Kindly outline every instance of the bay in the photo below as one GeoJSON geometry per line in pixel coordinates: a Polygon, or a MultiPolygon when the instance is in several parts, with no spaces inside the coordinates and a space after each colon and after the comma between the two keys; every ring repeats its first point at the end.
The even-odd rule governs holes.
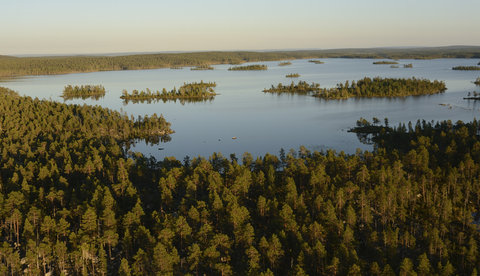
{"type": "Polygon", "coordinates": [[[73,100],[66,103],[99,105],[124,112],[135,117],[160,113],[170,122],[175,133],[171,135],[171,141],[157,145],[149,145],[139,141],[132,149],[160,159],[170,155],[182,160],[186,156],[209,156],[214,152],[221,152],[225,157],[233,153],[240,157],[245,151],[260,157],[266,153],[277,154],[281,148],[298,150],[301,144],[311,150],[322,150],[333,149],[353,154],[357,149],[371,150],[373,146],[360,143],[354,133],[347,132],[361,116],[369,120],[373,117],[388,118],[391,126],[418,120],[435,121],[442,120],[469,121],[480,117],[479,105],[472,101],[466,101],[462,99],[468,92],[480,92],[480,88],[472,83],[480,75],[478,71],[455,71],[450,69],[457,65],[474,66],[479,60],[466,59],[399,60],[399,68],[392,68],[388,65],[373,65],[373,59],[321,59],[325,64],[316,64],[303,60],[293,60],[290,66],[278,66],[279,62],[248,63],[244,64],[266,64],[269,69],[265,71],[228,71],[229,65],[214,65],[215,70],[193,71],[187,67],[179,70],[167,69],[124,71],[112,71],[59,75],[23,77],[0,83],[0,85],[16,90],[22,95],[63,102],[60,96],[65,85],[102,84],[107,90],[105,97],[99,100],[73,100]],[[320,83],[322,87],[333,87],[340,82],[356,80],[366,77],[424,78],[445,81],[448,89],[444,94],[399,98],[369,98],[327,101],[304,95],[275,95],[263,93],[263,89],[279,83],[289,83],[293,80],[284,76],[290,73],[299,73],[301,78],[293,79],[320,83]],[[157,90],[177,88],[185,82],[202,81],[217,82],[216,90],[218,94],[212,101],[183,104],[179,102],[134,103],[124,104],[120,97],[122,90],[145,89],[157,90]],[[413,68],[403,68],[403,64],[413,63],[413,68]]]}

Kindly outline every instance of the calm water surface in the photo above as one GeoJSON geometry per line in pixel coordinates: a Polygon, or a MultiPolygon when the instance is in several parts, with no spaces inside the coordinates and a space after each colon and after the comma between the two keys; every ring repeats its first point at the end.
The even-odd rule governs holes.
{"type": "Polygon", "coordinates": [[[479,60],[461,59],[414,60],[400,60],[399,68],[392,68],[388,65],[373,65],[371,59],[322,59],[326,63],[321,65],[310,63],[306,60],[294,60],[290,66],[278,66],[278,62],[261,62],[270,68],[266,71],[228,71],[229,65],[216,65],[213,71],[191,71],[189,67],[179,70],[166,69],[100,72],[62,75],[29,77],[1,83],[1,85],[15,90],[24,95],[63,102],[60,96],[65,85],[100,84],[106,88],[107,95],[99,100],[74,100],[67,103],[92,104],[123,111],[130,115],[162,114],[172,125],[174,133],[170,142],[157,145],[148,145],[138,142],[133,150],[162,159],[166,156],[174,156],[179,159],[186,157],[207,156],[219,151],[226,156],[234,152],[239,158],[245,151],[257,156],[267,153],[277,154],[281,148],[298,150],[299,146],[303,145],[312,150],[323,150],[331,148],[353,154],[357,148],[371,150],[371,146],[360,143],[355,134],[346,132],[361,116],[370,120],[374,117],[383,118],[388,117],[391,125],[420,119],[433,120],[471,121],[475,117],[480,118],[479,106],[472,102],[461,99],[470,91],[480,91],[472,82],[480,75],[479,71],[452,71],[451,67],[459,65],[475,65],[479,60]],[[262,90],[280,82],[289,83],[293,80],[284,76],[290,73],[298,73],[302,76],[296,80],[320,83],[322,87],[332,87],[341,82],[375,76],[404,78],[415,77],[441,80],[445,81],[448,89],[446,93],[432,96],[374,99],[356,99],[325,101],[310,96],[264,94],[262,90]],[[120,97],[122,90],[145,89],[157,90],[177,88],[185,82],[201,81],[216,81],[218,95],[210,102],[192,103],[168,102],[124,104],[120,97]],[[412,63],[414,68],[402,68],[406,63],[412,63]]]}

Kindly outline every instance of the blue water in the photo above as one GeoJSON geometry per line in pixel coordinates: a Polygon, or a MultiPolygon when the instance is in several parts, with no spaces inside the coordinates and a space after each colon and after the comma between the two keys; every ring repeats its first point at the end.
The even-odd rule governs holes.
{"type": "Polygon", "coordinates": [[[174,133],[170,142],[154,145],[147,145],[140,141],[133,149],[161,159],[166,156],[174,156],[179,159],[186,157],[207,156],[219,151],[226,156],[234,152],[239,158],[246,151],[257,157],[268,153],[277,154],[281,148],[297,150],[302,144],[311,150],[325,150],[330,148],[353,154],[358,149],[371,149],[370,145],[360,143],[355,134],[346,131],[361,117],[369,119],[373,117],[388,118],[391,125],[420,119],[435,120],[469,121],[476,117],[480,118],[479,106],[462,99],[469,91],[480,91],[472,82],[480,75],[479,71],[452,71],[451,67],[459,65],[475,65],[479,60],[461,59],[414,60],[400,60],[399,68],[392,68],[388,65],[373,65],[374,59],[322,59],[326,64],[314,64],[304,60],[294,60],[290,66],[278,66],[278,62],[260,62],[269,66],[267,71],[228,71],[229,65],[216,65],[214,70],[202,71],[164,69],[129,71],[115,71],[46,76],[27,77],[4,82],[0,85],[13,89],[24,95],[63,102],[60,96],[65,85],[100,84],[106,88],[107,95],[99,100],[74,100],[67,103],[100,105],[125,112],[130,115],[162,114],[172,125],[174,133]],[[412,77],[442,80],[446,82],[447,92],[439,95],[399,98],[370,98],[327,101],[304,95],[277,95],[262,93],[263,89],[279,83],[289,83],[293,80],[284,76],[290,73],[298,73],[302,76],[294,81],[319,82],[322,87],[332,87],[341,82],[376,76],[406,78],[412,77]],[[124,104],[120,97],[122,90],[145,89],[157,90],[177,88],[185,82],[201,81],[216,81],[218,95],[210,102],[189,103],[171,102],[124,104]],[[412,63],[414,68],[402,68],[406,63],[412,63]]]}

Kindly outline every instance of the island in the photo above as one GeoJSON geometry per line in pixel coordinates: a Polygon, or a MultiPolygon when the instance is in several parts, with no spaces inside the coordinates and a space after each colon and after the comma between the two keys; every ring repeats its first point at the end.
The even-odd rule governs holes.
{"type": "Polygon", "coordinates": [[[83,85],[79,86],[77,85],[73,86],[71,85],[67,85],[66,87],[65,85],[63,92],[61,96],[62,97],[66,100],[76,99],[79,98],[84,99],[91,98],[97,100],[101,98],[105,95],[105,88],[101,85],[83,85]]]}
{"type": "Polygon", "coordinates": [[[291,62],[287,61],[285,62],[281,62],[277,65],[280,66],[287,66],[293,64],[291,62]]]}
{"type": "Polygon", "coordinates": [[[441,93],[447,90],[445,83],[442,81],[432,81],[424,79],[410,78],[406,79],[402,78],[383,78],[377,77],[372,79],[367,77],[357,81],[352,81],[351,85],[347,80],[344,84],[340,83],[334,88],[322,88],[312,96],[324,99],[345,99],[353,97],[401,97],[417,95],[427,95],[441,93]]]}
{"type": "Polygon", "coordinates": [[[455,66],[457,67],[453,67],[452,70],[471,71],[475,71],[480,70],[480,66],[455,66]]]}
{"type": "Polygon", "coordinates": [[[324,64],[324,62],[319,60],[309,60],[308,62],[316,64],[324,64]]]}
{"type": "Polygon", "coordinates": [[[403,67],[406,68],[413,68],[413,64],[411,63],[409,64],[404,64],[403,67]]]}
{"type": "Polygon", "coordinates": [[[394,61],[377,61],[372,63],[375,65],[387,65],[398,64],[398,62],[394,61]]]}
{"type": "Polygon", "coordinates": [[[474,82],[474,84],[479,85],[480,87],[480,77],[478,77],[474,82]]]}
{"type": "Polygon", "coordinates": [[[269,68],[265,65],[255,64],[257,65],[236,66],[232,67],[231,67],[227,70],[232,71],[241,71],[258,70],[266,70],[269,68]]]}
{"type": "Polygon", "coordinates": [[[263,92],[268,93],[275,93],[279,94],[283,93],[298,94],[308,94],[314,92],[318,92],[320,89],[320,85],[316,83],[308,84],[308,83],[304,81],[300,81],[296,84],[292,81],[290,85],[284,85],[280,83],[276,86],[272,86],[268,89],[264,89],[263,92]]]}
{"type": "Polygon", "coordinates": [[[300,77],[300,74],[296,73],[290,73],[292,74],[287,74],[286,77],[289,78],[296,78],[300,77]]]}
{"type": "Polygon", "coordinates": [[[473,92],[468,92],[467,97],[463,97],[464,100],[480,100],[480,93],[479,93],[475,91],[473,92]]]}
{"type": "Polygon", "coordinates": [[[433,81],[422,79],[412,78],[408,79],[388,78],[383,78],[377,77],[372,79],[367,77],[357,81],[340,83],[334,88],[320,88],[320,84],[316,83],[309,84],[304,81],[299,81],[297,85],[293,82],[289,85],[284,85],[280,83],[276,86],[272,85],[270,89],[264,89],[263,92],[274,93],[309,94],[315,97],[331,100],[332,99],[345,99],[353,97],[401,97],[415,95],[425,95],[441,93],[447,89],[443,81],[433,81]]]}
{"type": "Polygon", "coordinates": [[[201,65],[194,67],[191,68],[191,70],[214,70],[214,67],[211,66],[207,64],[203,65],[201,65]]]}
{"type": "Polygon", "coordinates": [[[138,102],[151,102],[151,100],[173,100],[182,99],[188,101],[201,101],[213,98],[216,94],[214,90],[216,86],[215,82],[202,82],[184,83],[178,90],[174,88],[168,92],[165,88],[160,92],[158,90],[154,92],[149,89],[139,91],[134,89],[131,94],[127,90],[123,90],[121,98],[126,103],[131,101],[135,103],[138,102]]]}

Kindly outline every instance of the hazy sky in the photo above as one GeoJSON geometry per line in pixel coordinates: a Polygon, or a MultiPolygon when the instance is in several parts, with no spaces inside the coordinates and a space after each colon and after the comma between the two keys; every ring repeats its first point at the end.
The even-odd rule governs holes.
{"type": "Polygon", "coordinates": [[[173,1],[159,0],[83,0],[79,1],[65,0],[0,0],[0,54],[54,54],[159,51],[239,50],[322,48],[406,46],[480,45],[480,0],[269,0],[177,0],[173,1]]]}

